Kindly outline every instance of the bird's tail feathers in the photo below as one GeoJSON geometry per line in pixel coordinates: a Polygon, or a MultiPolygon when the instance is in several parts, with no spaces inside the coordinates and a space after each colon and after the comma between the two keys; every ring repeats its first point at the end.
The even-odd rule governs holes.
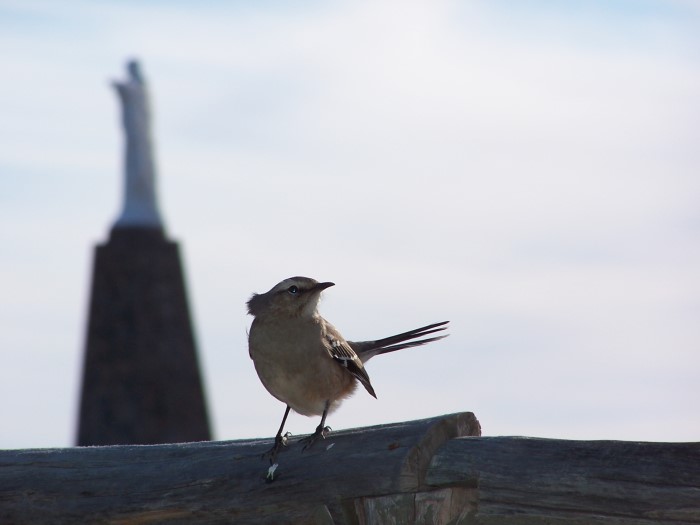
{"type": "Polygon", "coordinates": [[[408,348],[419,346],[445,338],[448,335],[444,335],[422,339],[415,339],[447,329],[448,320],[443,322],[436,323],[419,328],[375,341],[349,342],[349,343],[359,356],[363,363],[375,356],[378,355],[408,348]]]}

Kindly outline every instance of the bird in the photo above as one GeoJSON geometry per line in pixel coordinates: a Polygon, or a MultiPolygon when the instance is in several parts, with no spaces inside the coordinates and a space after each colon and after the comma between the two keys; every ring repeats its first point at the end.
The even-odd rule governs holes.
{"type": "Polygon", "coordinates": [[[263,455],[273,464],[278,453],[287,443],[287,434],[282,435],[290,409],[304,416],[321,416],[321,421],[314,433],[304,439],[304,451],[331,431],[326,425],[327,416],[339,407],[342,401],[354,393],[359,382],[373,398],[377,396],[364,365],[374,356],[430,343],[445,338],[446,334],[426,338],[422,337],[445,330],[449,321],[439,322],[381,339],[355,342],[346,340],[334,326],[320,315],[318,307],[321,292],[334,285],[334,282],[321,282],[308,277],[297,276],[282,280],[267,292],[260,294],[254,293],[247,302],[248,313],[254,318],[248,333],[249,354],[261,382],[271,395],[286,405],[285,413],[271,449],[263,455]]]}

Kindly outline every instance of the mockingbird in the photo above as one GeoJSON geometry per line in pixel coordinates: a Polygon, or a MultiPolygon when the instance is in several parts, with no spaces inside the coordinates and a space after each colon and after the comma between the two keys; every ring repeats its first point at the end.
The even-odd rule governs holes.
{"type": "Polygon", "coordinates": [[[255,317],[249,332],[249,353],[261,381],[270,394],[287,405],[273,447],[266,454],[272,464],[280,448],[286,444],[286,436],[282,434],[290,409],[305,416],[321,416],[321,422],[313,434],[303,440],[305,450],[331,430],[325,426],[326,417],[354,392],[359,381],[372,397],[376,395],[364,366],[367,361],[376,355],[421,345],[444,338],[445,335],[421,339],[418,338],[446,329],[448,321],[433,324],[379,340],[355,342],[345,340],[338,330],[319,314],[317,308],[321,292],[335,283],[319,281],[306,277],[293,277],[284,280],[264,294],[253,294],[247,303],[248,313],[255,317]]]}

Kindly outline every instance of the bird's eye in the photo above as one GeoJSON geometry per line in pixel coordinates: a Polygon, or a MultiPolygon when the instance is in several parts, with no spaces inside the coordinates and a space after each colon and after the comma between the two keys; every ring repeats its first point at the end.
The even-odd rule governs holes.
{"type": "Polygon", "coordinates": [[[295,295],[299,292],[298,287],[293,285],[288,288],[288,292],[293,295],[295,295]]]}

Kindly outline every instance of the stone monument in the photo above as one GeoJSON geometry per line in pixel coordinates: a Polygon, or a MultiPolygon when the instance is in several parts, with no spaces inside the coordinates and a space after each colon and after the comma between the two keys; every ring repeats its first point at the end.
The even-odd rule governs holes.
{"type": "Polygon", "coordinates": [[[125,153],[125,182],[123,208],[112,228],[108,242],[96,247],[94,262],[83,370],[77,441],[77,445],[149,444],[209,440],[211,436],[193,329],[178,244],[167,239],[157,204],[154,154],[150,131],[150,109],[147,87],[137,62],[131,61],[127,67],[129,75],[126,81],[113,83],[121,101],[126,142],[125,153]]]}
{"type": "Polygon", "coordinates": [[[162,222],[157,208],[155,182],[155,167],[150,129],[151,117],[147,88],[137,62],[132,61],[127,64],[129,76],[125,82],[113,82],[121,101],[126,142],[125,153],[125,172],[124,201],[123,210],[114,227],[126,227],[130,226],[162,228],[162,222]]]}

